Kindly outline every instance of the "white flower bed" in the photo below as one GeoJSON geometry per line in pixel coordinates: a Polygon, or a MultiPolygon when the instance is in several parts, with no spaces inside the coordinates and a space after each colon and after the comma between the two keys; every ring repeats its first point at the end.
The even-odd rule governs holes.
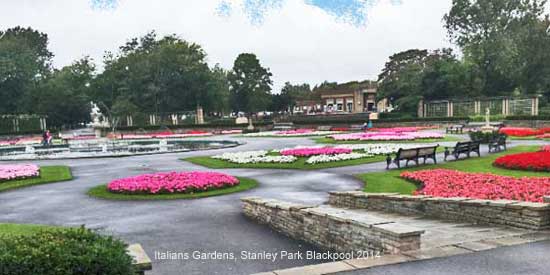
{"type": "Polygon", "coordinates": [[[242,136],[247,137],[297,137],[318,136],[325,136],[337,134],[341,133],[342,132],[334,131],[317,131],[307,132],[299,133],[301,132],[291,133],[286,133],[279,131],[266,131],[268,132],[251,133],[245,134],[242,136]]]}
{"type": "Polygon", "coordinates": [[[232,163],[241,164],[264,163],[292,163],[298,160],[293,156],[268,156],[268,151],[250,151],[246,152],[226,153],[216,156],[211,157],[215,159],[224,160],[232,163]]]}
{"type": "Polygon", "coordinates": [[[363,151],[368,154],[375,155],[383,155],[396,153],[400,148],[406,149],[415,148],[421,147],[421,145],[415,144],[345,144],[343,145],[339,145],[334,147],[339,148],[350,149],[356,151],[363,151]]]}
{"type": "Polygon", "coordinates": [[[308,164],[314,164],[323,163],[334,162],[351,160],[374,157],[370,154],[356,153],[350,153],[348,154],[327,155],[323,155],[313,156],[307,159],[306,162],[308,164]]]}

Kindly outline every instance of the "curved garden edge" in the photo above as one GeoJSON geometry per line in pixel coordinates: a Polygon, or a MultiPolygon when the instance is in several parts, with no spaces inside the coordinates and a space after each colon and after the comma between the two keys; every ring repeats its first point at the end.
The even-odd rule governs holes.
{"type": "Polygon", "coordinates": [[[259,183],[255,180],[249,178],[237,177],[240,181],[239,185],[232,187],[210,191],[191,194],[159,194],[149,195],[143,194],[135,195],[111,193],[112,192],[107,191],[106,184],[100,185],[92,188],[88,190],[87,195],[95,198],[108,200],[131,201],[143,201],[166,200],[181,200],[198,199],[210,197],[226,195],[250,190],[259,186],[259,183]]]}
{"type": "Polygon", "coordinates": [[[73,179],[71,171],[68,166],[44,166],[40,168],[40,176],[32,178],[17,180],[12,180],[4,182],[0,182],[0,193],[6,191],[18,189],[32,186],[59,182],[68,181],[73,179]]]}
{"type": "Polygon", "coordinates": [[[384,162],[387,156],[376,156],[371,158],[367,158],[335,162],[331,162],[315,164],[305,164],[305,158],[299,158],[295,163],[260,163],[240,164],[232,163],[228,161],[214,159],[209,156],[205,157],[193,157],[181,159],[181,160],[212,169],[273,169],[296,170],[316,170],[341,167],[362,165],[380,162],[384,162]]]}
{"type": "Polygon", "coordinates": [[[494,160],[501,156],[525,152],[535,152],[539,150],[540,146],[519,146],[511,148],[507,151],[482,157],[450,162],[442,163],[435,165],[430,165],[391,170],[383,172],[378,172],[353,175],[364,183],[363,191],[369,193],[397,193],[405,195],[410,195],[418,189],[418,185],[410,181],[400,177],[401,173],[408,171],[414,171],[440,169],[448,169],[466,172],[477,173],[489,173],[497,175],[519,177],[527,176],[530,177],[542,177],[546,176],[548,172],[523,171],[517,170],[504,169],[493,165],[494,160]]]}
{"type": "Polygon", "coordinates": [[[361,141],[357,140],[343,141],[337,141],[333,139],[325,137],[321,137],[311,138],[315,143],[320,144],[374,144],[385,143],[408,144],[419,144],[428,143],[451,142],[457,142],[465,140],[465,139],[459,136],[450,136],[448,135],[443,138],[439,139],[422,139],[407,141],[361,141]]]}

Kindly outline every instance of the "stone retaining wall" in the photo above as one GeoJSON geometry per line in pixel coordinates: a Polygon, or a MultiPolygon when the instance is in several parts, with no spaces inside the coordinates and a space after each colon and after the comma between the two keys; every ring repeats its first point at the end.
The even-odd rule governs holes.
{"type": "Polygon", "coordinates": [[[266,224],[277,231],[293,238],[305,241],[324,249],[340,252],[351,253],[374,251],[390,254],[396,254],[406,251],[416,250],[420,248],[420,236],[425,232],[411,227],[380,220],[354,219],[352,214],[341,211],[334,211],[334,208],[327,208],[290,203],[255,197],[242,199],[244,215],[262,224],[266,224]]]}
{"type": "Polygon", "coordinates": [[[347,192],[330,192],[329,204],[338,207],[354,209],[363,209],[392,212],[402,214],[411,214],[422,215],[449,220],[482,224],[501,225],[525,229],[538,230],[546,229],[550,227],[550,204],[513,201],[507,200],[483,200],[463,198],[438,198],[427,196],[416,196],[381,193],[347,192]]]}

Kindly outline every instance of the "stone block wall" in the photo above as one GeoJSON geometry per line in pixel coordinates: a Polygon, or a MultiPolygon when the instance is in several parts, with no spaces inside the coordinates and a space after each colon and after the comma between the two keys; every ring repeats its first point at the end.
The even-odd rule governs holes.
{"type": "Polygon", "coordinates": [[[439,198],[427,196],[419,196],[401,195],[390,193],[367,193],[355,191],[353,192],[331,192],[329,198],[329,204],[338,207],[354,209],[364,209],[397,213],[422,215],[442,219],[462,222],[506,226],[535,230],[541,230],[550,228],[550,204],[544,203],[535,203],[505,200],[483,200],[463,198],[439,198]]]}
{"type": "Polygon", "coordinates": [[[243,205],[243,211],[246,216],[262,224],[266,224],[277,231],[293,238],[302,240],[325,249],[344,253],[374,251],[390,254],[396,254],[406,251],[416,250],[420,248],[420,238],[424,231],[380,219],[365,220],[365,218],[356,218],[353,213],[347,213],[343,210],[335,211],[331,208],[327,208],[289,203],[273,200],[254,197],[242,199],[243,205]]]}

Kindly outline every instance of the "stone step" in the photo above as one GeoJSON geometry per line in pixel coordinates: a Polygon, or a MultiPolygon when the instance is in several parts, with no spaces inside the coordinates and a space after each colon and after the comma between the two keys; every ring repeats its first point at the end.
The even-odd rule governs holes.
{"type": "Polygon", "coordinates": [[[425,231],[412,226],[396,223],[393,219],[381,218],[366,211],[354,210],[349,210],[328,206],[309,206],[284,202],[276,200],[255,197],[242,199],[244,214],[262,224],[267,224],[275,230],[291,237],[305,241],[327,250],[347,253],[352,252],[369,251],[393,254],[420,249],[420,237],[425,231]]]}

